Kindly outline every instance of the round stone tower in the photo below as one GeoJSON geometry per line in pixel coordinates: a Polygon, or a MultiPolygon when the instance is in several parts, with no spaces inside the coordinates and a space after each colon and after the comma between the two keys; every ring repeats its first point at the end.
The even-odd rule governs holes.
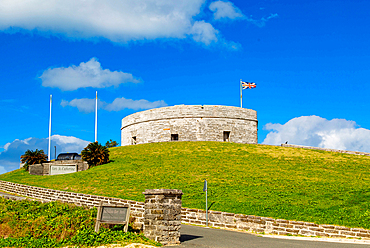
{"type": "Polygon", "coordinates": [[[257,143],[257,114],[254,110],[236,107],[213,105],[175,105],[177,106],[166,107],[148,110],[132,114],[122,119],[121,134],[121,146],[155,142],[180,141],[222,141],[240,143],[257,143]]]}

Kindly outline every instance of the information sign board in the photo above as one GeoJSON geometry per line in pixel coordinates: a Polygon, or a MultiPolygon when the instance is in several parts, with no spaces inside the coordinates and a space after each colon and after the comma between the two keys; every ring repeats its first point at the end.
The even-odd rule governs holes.
{"type": "Polygon", "coordinates": [[[95,228],[95,232],[99,232],[100,225],[101,223],[118,224],[123,224],[124,226],[124,231],[127,232],[130,214],[130,206],[129,204],[121,205],[116,205],[104,204],[101,202],[98,208],[97,218],[95,228]]]}
{"type": "Polygon", "coordinates": [[[77,165],[51,165],[50,168],[50,175],[54,175],[65,174],[77,172],[77,165]]]}

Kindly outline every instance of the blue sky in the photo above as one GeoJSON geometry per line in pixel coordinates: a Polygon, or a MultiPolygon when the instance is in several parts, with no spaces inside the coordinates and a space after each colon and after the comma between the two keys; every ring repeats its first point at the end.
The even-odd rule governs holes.
{"type": "Polygon", "coordinates": [[[122,118],[134,112],[157,107],[183,104],[240,106],[239,79],[257,83],[257,89],[243,90],[243,107],[257,110],[259,124],[258,137],[259,143],[278,144],[287,141],[292,144],[307,145],[370,152],[370,118],[367,112],[370,106],[368,98],[370,73],[369,26],[370,1],[299,1],[275,0],[253,1],[160,0],[100,1],[56,0],[44,1],[0,0],[0,117],[0,174],[19,167],[19,157],[27,149],[47,149],[49,110],[49,95],[53,95],[52,147],[57,146],[57,152],[79,151],[89,142],[94,141],[94,99],[96,90],[99,96],[99,108],[98,141],[104,144],[109,138],[120,142],[120,123],[122,118]]]}

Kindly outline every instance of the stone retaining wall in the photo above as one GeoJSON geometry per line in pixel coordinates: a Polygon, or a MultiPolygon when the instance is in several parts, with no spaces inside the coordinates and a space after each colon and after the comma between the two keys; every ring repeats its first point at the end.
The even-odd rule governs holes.
{"type": "MultiPolygon", "coordinates": [[[[297,221],[290,221],[282,219],[278,219],[248,215],[214,211],[209,211],[208,215],[209,217],[209,226],[214,227],[234,229],[260,233],[270,234],[285,235],[289,234],[293,235],[316,236],[338,238],[370,238],[370,230],[368,230],[357,228],[349,228],[341,226],[327,225],[321,225],[309,222],[297,221]]],[[[182,210],[182,222],[185,223],[199,225],[206,225],[206,214],[204,210],[184,208],[182,210]]]]}
{"type": "MultiPolygon", "coordinates": [[[[293,221],[248,215],[214,211],[209,211],[209,226],[216,227],[242,230],[260,233],[284,235],[290,234],[292,235],[317,236],[339,238],[370,238],[370,230],[355,228],[349,228],[341,226],[328,225],[299,221],[293,221]]],[[[144,203],[140,202],[100,196],[62,191],[31,186],[8,182],[4,181],[0,181],[0,191],[17,194],[44,201],[60,201],[88,207],[97,207],[101,201],[108,204],[131,204],[131,222],[134,222],[134,228],[143,229],[144,225],[144,203]]],[[[204,210],[185,208],[181,208],[181,219],[182,223],[201,225],[206,225],[206,214],[204,210]]]]}
{"type": "Polygon", "coordinates": [[[131,220],[134,224],[134,228],[143,229],[144,219],[144,203],[140,202],[108,197],[77,193],[63,191],[50,189],[31,186],[8,182],[6,181],[0,181],[0,191],[8,192],[36,199],[42,201],[46,202],[51,201],[59,201],[67,203],[71,203],[79,206],[83,206],[91,208],[94,207],[98,207],[101,201],[106,204],[131,204],[131,220]]]}

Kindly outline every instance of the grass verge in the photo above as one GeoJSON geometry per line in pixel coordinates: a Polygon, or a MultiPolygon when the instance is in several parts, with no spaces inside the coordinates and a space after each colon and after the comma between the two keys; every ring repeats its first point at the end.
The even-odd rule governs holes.
{"type": "Polygon", "coordinates": [[[314,150],[258,145],[212,142],[169,142],[110,148],[112,162],[83,172],[53,176],[33,176],[24,171],[20,170],[0,175],[0,180],[68,191],[115,197],[140,201],[144,201],[143,190],[153,188],[165,188],[180,189],[184,192],[183,199],[183,207],[205,209],[205,195],[202,190],[204,179],[208,180],[208,195],[210,209],[214,210],[293,220],[314,222],[320,224],[331,224],[370,229],[370,176],[369,171],[370,157],[314,150]]]}
{"type": "Polygon", "coordinates": [[[63,247],[70,246],[86,247],[102,245],[114,243],[124,244],[135,243],[142,243],[154,245],[158,244],[145,238],[143,235],[132,231],[125,233],[122,225],[118,225],[111,228],[106,228],[102,227],[98,233],[94,233],[94,228],[97,209],[87,209],[58,202],[42,203],[35,201],[12,201],[0,197],[0,247],[63,247]]]}

